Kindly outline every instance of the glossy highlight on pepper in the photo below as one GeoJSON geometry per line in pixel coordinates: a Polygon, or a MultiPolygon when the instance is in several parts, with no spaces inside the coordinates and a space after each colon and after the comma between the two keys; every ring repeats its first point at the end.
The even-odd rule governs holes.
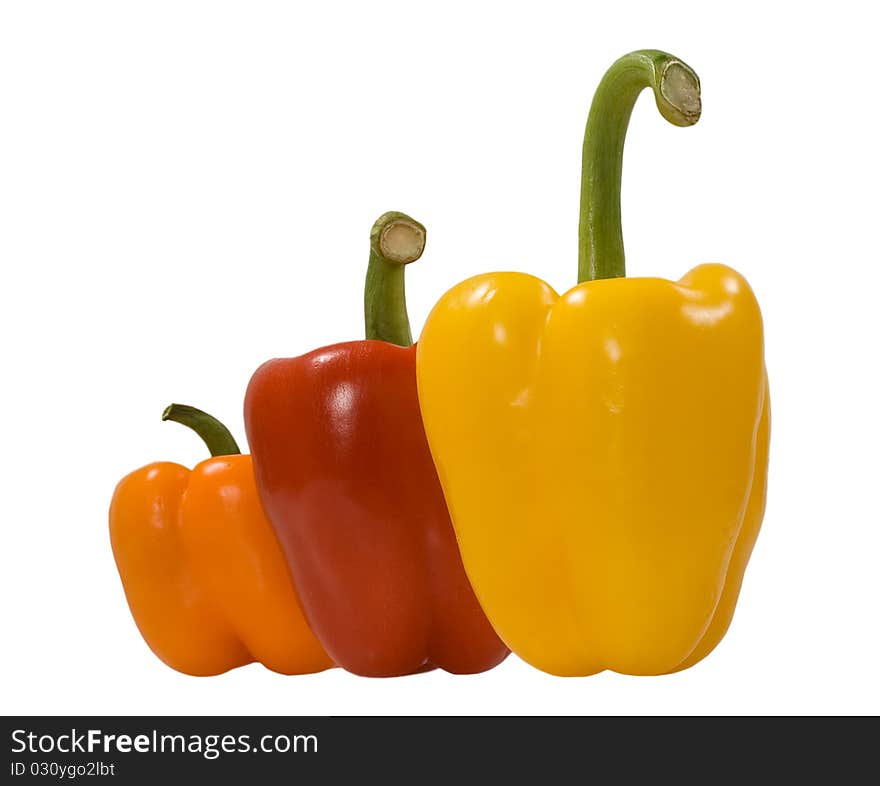
{"type": "Polygon", "coordinates": [[[443,296],[428,317],[418,345],[418,390],[427,436],[449,507],[468,576],[497,632],[512,650],[536,667],[557,675],[587,675],[606,669],[642,676],[686,669],[707,655],[722,638],[732,618],[745,568],[761,524],[766,491],[770,410],[760,309],[747,282],[731,268],[719,264],[700,265],[678,281],[625,277],[619,198],[624,135],[635,100],[644,87],[652,87],[661,114],[676,125],[693,125],[700,115],[700,87],[695,73],[679,59],[653,49],[629,54],[613,65],[597,90],[585,132],[578,286],[561,295],[536,277],[514,273],[485,274],[462,282],[443,296]]]}

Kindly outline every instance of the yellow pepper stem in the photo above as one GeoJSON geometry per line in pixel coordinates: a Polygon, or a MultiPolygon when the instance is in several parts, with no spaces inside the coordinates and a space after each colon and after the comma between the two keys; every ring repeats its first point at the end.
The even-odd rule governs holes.
{"type": "Polygon", "coordinates": [[[660,114],[672,124],[682,127],[691,126],[699,120],[701,109],[699,78],[693,70],[678,58],[657,50],[639,50],[623,56],[612,65],[602,79],[594,95],[586,127],[583,146],[578,276],[579,283],[590,280],[625,276],[625,262],[620,210],[620,198],[623,148],[629,120],[637,98],[644,88],[652,87],[660,114]]]}

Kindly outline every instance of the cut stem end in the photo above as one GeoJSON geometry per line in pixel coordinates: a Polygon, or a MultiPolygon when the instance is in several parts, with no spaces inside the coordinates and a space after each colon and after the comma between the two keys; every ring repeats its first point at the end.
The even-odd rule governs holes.
{"type": "Polygon", "coordinates": [[[699,78],[689,66],[678,60],[673,60],[666,63],[661,76],[657,98],[658,108],[666,120],[682,128],[693,125],[701,118],[701,95],[699,78]]]}
{"type": "Polygon", "coordinates": [[[387,213],[377,221],[378,230],[376,237],[379,255],[389,262],[396,264],[408,264],[420,258],[424,250],[426,242],[426,231],[424,226],[407,216],[397,213],[387,213]]]}

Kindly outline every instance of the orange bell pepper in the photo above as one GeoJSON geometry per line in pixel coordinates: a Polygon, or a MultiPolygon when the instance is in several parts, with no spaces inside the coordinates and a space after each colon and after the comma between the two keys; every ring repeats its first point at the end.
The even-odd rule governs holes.
{"type": "Polygon", "coordinates": [[[195,408],[172,404],[163,415],[163,420],[175,420],[191,427],[204,439],[213,456],[191,470],[172,462],[154,462],[130,474],[117,485],[110,507],[110,535],[113,552],[131,612],[145,641],[160,659],[176,670],[196,676],[214,675],[256,661],[279,673],[294,674],[318,672],[333,665],[306,622],[280,546],[259,502],[250,455],[240,455],[234,438],[220,422],[195,408]]]}

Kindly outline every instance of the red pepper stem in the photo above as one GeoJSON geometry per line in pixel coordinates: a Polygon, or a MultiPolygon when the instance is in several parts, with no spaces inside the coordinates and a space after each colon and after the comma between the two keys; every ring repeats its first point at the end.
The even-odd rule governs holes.
{"type": "Polygon", "coordinates": [[[370,234],[370,254],[364,293],[365,334],[367,339],[375,339],[402,346],[409,346],[413,343],[406,306],[405,289],[405,266],[421,257],[425,246],[426,231],[424,226],[405,214],[398,212],[384,213],[375,223],[370,234]]]}
{"type": "Polygon", "coordinates": [[[605,74],[594,95],[586,127],[583,146],[578,282],[625,276],[625,260],[621,224],[620,201],[623,147],[629,120],[637,98],[644,88],[652,87],[659,112],[672,124],[682,127],[691,126],[699,120],[701,109],[699,78],[691,68],[674,56],[657,50],[639,50],[626,55],[615,62],[605,74]]]}
{"type": "Polygon", "coordinates": [[[178,404],[171,404],[163,411],[162,421],[174,421],[190,428],[201,437],[213,457],[240,454],[239,448],[234,438],[228,429],[218,420],[212,416],[194,407],[178,404]]]}

